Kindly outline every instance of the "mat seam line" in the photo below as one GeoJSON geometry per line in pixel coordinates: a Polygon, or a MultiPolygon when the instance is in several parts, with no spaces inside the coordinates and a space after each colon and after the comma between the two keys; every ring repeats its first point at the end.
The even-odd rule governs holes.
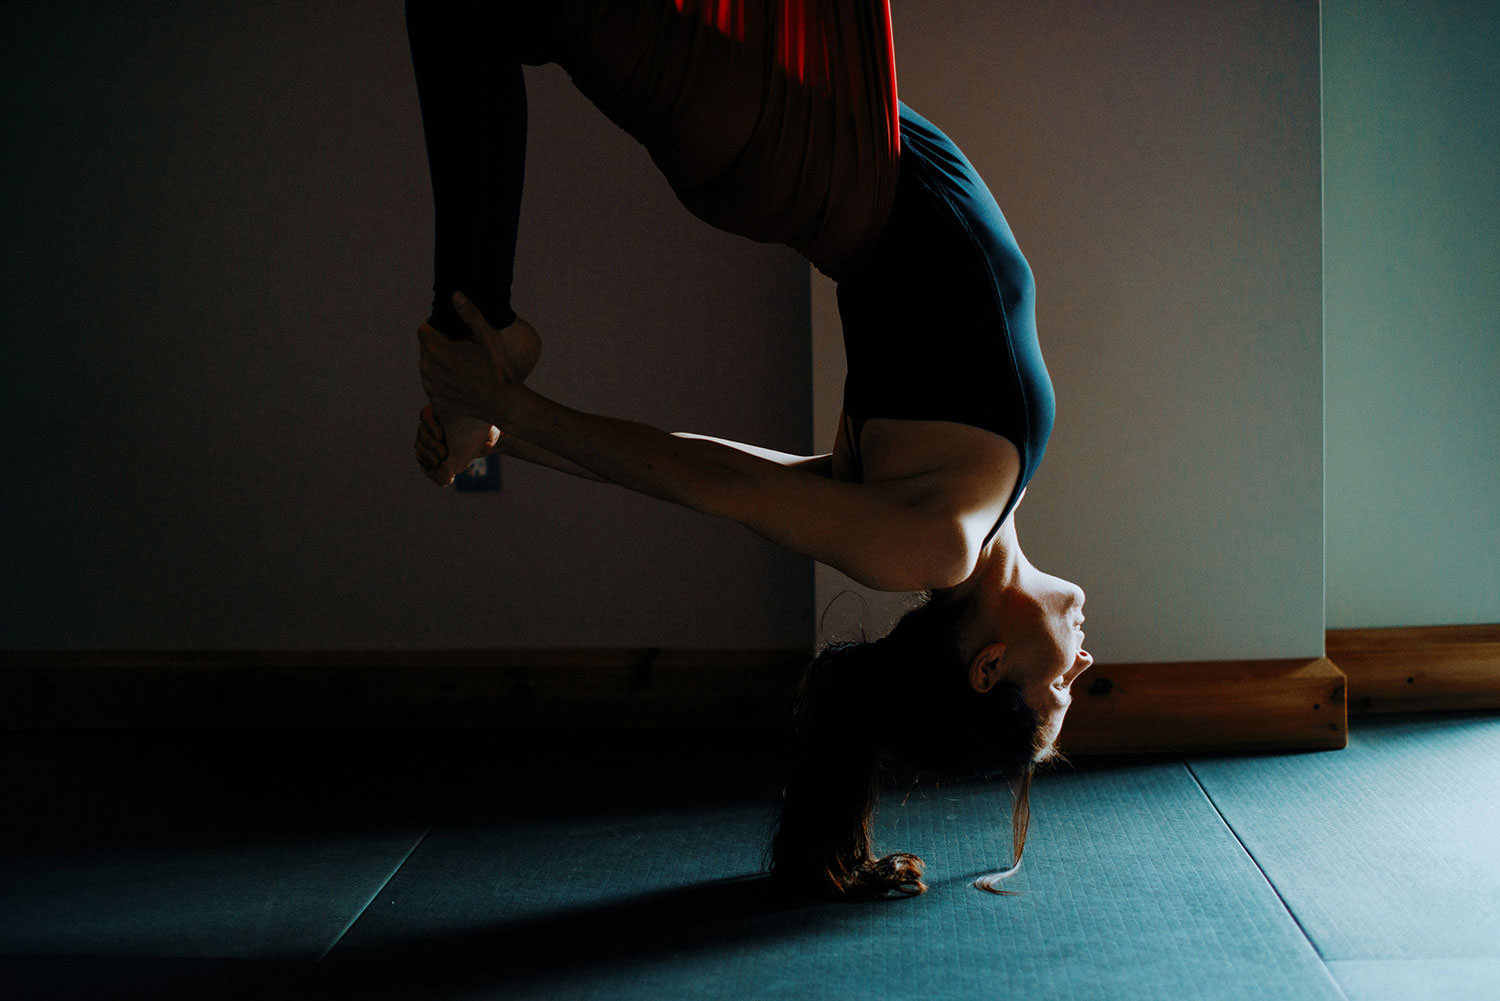
{"type": "Polygon", "coordinates": [[[340,943],[405,865],[410,858],[430,834],[433,828],[428,826],[417,838],[380,884],[340,931],[326,949],[318,956],[317,963],[323,962],[340,943]]]}
{"type": "Polygon", "coordinates": [[[1327,962],[1300,920],[1292,910],[1284,897],[1234,827],[1229,821],[1204,785],[1189,761],[1184,761],[1185,765],[1198,788],[1221,821],[1234,837],[1247,858],[1254,864],[1265,882],[1272,889],[1281,905],[1318,956],[1320,961],[1327,962]]]}
{"type": "Polygon", "coordinates": [[[1273,891],[1282,907],[1314,952],[1330,981],[1338,992],[1347,999],[1347,995],[1329,967],[1329,962],[1267,872],[1245,843],[1243,839],[1213,798],[1194,769],[1191,761],[1184,759],[1183,764],[1203,796],[1260,874],[1268,887],[1273,891]]]}

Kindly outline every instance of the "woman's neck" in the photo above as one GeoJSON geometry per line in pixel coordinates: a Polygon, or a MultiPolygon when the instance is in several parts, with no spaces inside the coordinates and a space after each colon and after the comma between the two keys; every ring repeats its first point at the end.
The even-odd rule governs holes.
{"type": "Polygon", "coordinates": [[[1011,514],[979,555],[973,571],[967,579],[952,589],[951,597],[961,600],[980,588],[996,593],[1019,587],[1030,565],[1020,547],[1015,527],[1015,516],[1011,514]]]}

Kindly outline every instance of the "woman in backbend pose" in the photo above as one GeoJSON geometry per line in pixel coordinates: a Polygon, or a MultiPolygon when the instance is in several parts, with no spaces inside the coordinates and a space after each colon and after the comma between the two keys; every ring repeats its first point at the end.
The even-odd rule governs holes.
{"type": "Polygon", "coordinates": [[[1032,765],[1050,756],[1075,680],[1093,661],[1082,648],[1082,589],[1036,569],[1021,552],[1012,514],[1044,453],[1055,401],[1036,338],[1033,278],[996,203],[972,166],[948,137],[898,100],[886,0],[551,0],[521,4],[408,0],[407,18],[431,168],[437,221],[433,314],[421,328],[423,384],[432,402],[418,425],[417,459],[443,485],[476,456],[494,450],[726,517],[876,589],[931,593],[882,640],[825,647],[808,668],[799,701],[794,760],[771,853],[771,873],[797,887],[844,896],[923,891],[921,860],[907,853],[876,857],[870,838],[877,765],[886,754],[939,774],[991,773],[1021,780],[1013,813],[1014,859],[1023,851],[1032,765]],[[836,282],[848,364],[842,420],[832,454],[806,458],[574,411],[526,387],[541,341],[508,304],[523,172],[526,116],[522,63],[558,62],[592,103],[644,145],[688,209],[715,226],[753,239],[789,244],[836,282]]]}

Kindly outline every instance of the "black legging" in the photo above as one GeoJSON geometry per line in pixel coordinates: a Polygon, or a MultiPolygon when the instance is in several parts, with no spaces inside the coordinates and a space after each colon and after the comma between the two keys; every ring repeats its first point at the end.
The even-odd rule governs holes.
{"type": "Polygon", "coordinates": [[[685,206],[713,226],[753,239],[790,245],[836,280],[866,255],[886,223],[895,189],[899,148],[895,75],[887,0],[539,0],[521,4],[479,0],[407,0],[406,15],[431,171],[436,219],[433,325],[455,337],[467,333],[449,304],[452,292],[461,288],[497,328],[514,320],[510,298],[524,169],[527,110],[522,65],[557,62],[598,109],[645,146],[685,206]]]}

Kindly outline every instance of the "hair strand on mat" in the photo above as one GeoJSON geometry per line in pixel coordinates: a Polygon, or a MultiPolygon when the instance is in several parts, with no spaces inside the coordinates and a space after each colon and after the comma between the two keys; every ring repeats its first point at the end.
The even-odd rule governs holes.
{"type": "Polygon", "coordinates": [[[1029,793],[1034,771],[1034,762],[1020,774],[1013,796],[1012,825],[1013,863],[1009,868],[981,876],[971,884],[977,889],[998,895],[1015,895],[1018,891],[1004,889],[1001,884],[1020,872],[1030,817],[1029,793]]]}

